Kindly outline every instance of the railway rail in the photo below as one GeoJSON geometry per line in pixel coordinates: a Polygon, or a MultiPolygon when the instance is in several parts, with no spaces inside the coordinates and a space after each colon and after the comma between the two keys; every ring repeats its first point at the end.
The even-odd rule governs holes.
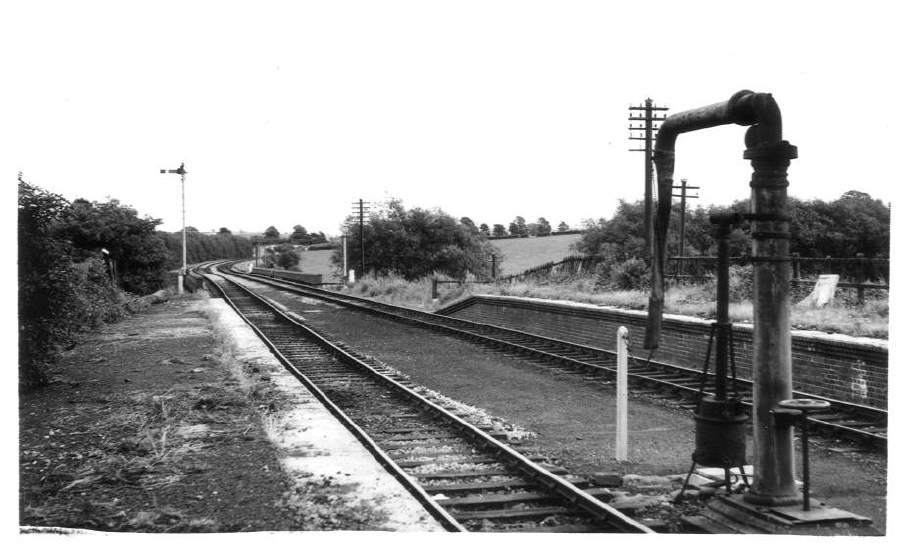
{"type": "MultiPolygon", "coordinates": [[[[322,289],[299,283],[257,276],[232,270],[230,263],[226,268],[233,274],[290,292],[334,303],[401,322],[427,328],[479,343],[495,349],[525,357],[554,370],[580,374],[586,382],[607,383],[614,378],[616,372],[614,351],[574,343],[484,323],[479,323],[393,305],[322,289]]],[[[794,398],[811,398],[828,401],[831,406],[828,413],[809,417],[811,432],[819,435],[836,437],[882,451],[887,449],[887,410],[832,399],[795,390],[794,398]]],[[[686,408],[692,408],[702,392],[709,395],[713,385],[711,379],[704,384],[702,373],[686,367],[630,356],[629,375],[630,391],[638,393],[651,393],[669,399],[686,408]]],[[[752,408],[752,381],[738,378],[735,385],[736,394],[748,411],[752,408]]]]}
{"type": "Polygon", "coordinates": [[[575,476],[537,456],[525,455],[426,396],[415,392],[386,367],[365,361],[330,342],[294,317],[237,282],[232,276],[212,273],[207,265],[197,271],[241,315],[279,359],[318,398],[429,511],[449,531],[623,532],[648,533],[652,530],[601,501],[608,489],[590,486],[590,480],[575,476]]]}

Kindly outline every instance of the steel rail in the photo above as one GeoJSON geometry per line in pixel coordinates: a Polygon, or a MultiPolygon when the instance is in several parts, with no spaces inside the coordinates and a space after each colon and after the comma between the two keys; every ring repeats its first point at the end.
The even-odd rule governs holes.
{"type": "MultiPolygon", "coordinates": [[[[524,355],[535,356],[547,362],[560,363],[588,373],[615,374],[615,368],[593,363],[484,334],[485,331],[508,335],[556,347],[562,352],[567,351],[604,355],[612,361],[616,355],[611,351],[485,323],[479,323],[371,300],[316,288],[298,282],[261,277],[235,272],[232,274],[285,290],[337,303],[408,324],[422,326],[469,340],[475,340],[491,347],[503,347],[524,355]]],[[[885,410],[825,397],[801,391],[794,391],[795,398],[813,398],[832,403],[832,412],[846,415],[843,421],[865,418],[877,428],[875,432],[834,421],[827,421],[811,416],[808,421],[818,430],[871,444],[882,450],[887,446],[885,410]]],[[[697,397],[700,391],[686,382],[679,383],[654,376],[676,375],[681,378],[690,376],[692,384],[698,385],[701,373],[696,370],[659,361],[649,360],[631,355],[639,368],[645,367],[656,371],[647,373],[629,372],[629,377],[639,383],[660,386],[666,390],[697,397]]],[[[747,410],[752,409],[752,381],[738,377],[736,391],[741,397],[742,404],[747,410]]],[[[703,394],[713,394],[707,390],[703,394]]]]}
{"type": "MultiPolygon", "coordinates": [[[[547,489],[554,492],[595,518],[623,532],[653,533],[652,530],[581,490],[570,482],[553,474],[515,450],[462,418],[425,398],[391,378],[373,369],[308,326],[297,321],[289,311],[285,311],[264,297],[241,285],[234,284],[286,322],[302,331],[304,335],[340,361],[359,369],[402,395],[406,399],[451,423],[480,446],[486,447],[498,454],[506,462],[521,470],[547,489]]],[[[226,300],[273,352],[280,362],[312,392],[373,454],[441,523],[453,530],[466,530],[463,526],[429,496],[413,478],[402,470],[393,459],[380,449],[377,443],[322,392],[315,384],[286,358],[271,340],[251,321],[244,315],[219,284],[210,276],[205,277],[219,288],[226,300]]]]}
{"type": "MultiPolygon", "coordinates": [[[[205,278],[219,290],[223,298],[229,305],[257,335],[270,350],[280,363],[306,387],[328,410],[336,418],[350,431],[388,472],[397,479],[426,510],[448,531],[465,531],[466,529],[430,497],[415,480],[402,470],[391,457],[386,454],[365,431],[350,418],[286,357],[261,329],[247,317],[218,282],[212,276],[204,275],[205,278]]],[[[286,321],[302,329],[312,332],[260,296],[244,288],[248,294],[257,299],[286,321]]]]}

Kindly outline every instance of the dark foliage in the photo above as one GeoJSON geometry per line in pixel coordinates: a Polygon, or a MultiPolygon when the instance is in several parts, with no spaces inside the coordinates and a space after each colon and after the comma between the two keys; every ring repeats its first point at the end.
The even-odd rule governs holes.
{"type": "MultiPolygon", "coordinates": [[[[803,257],[853,257],[859,252],[870,258],[888,258],[890,210],[886,205],[864,193],[850,191],[831,203],[818,200],[806,201],[793,198],[788,199],[788,213],[790,217],[791,250],[803,257]]],[[[590,220],[582,238],[576,245],[576,250],[587,255],[601,255],[613,260],[645,257],[645,241],[643,233],[643,201],[629,203],[620,200],[615,215],[610,219],[590,220]]],[[[714,206],[708,210],[701,207],[686,210],[685,219],[685,256],[716,255],[716,246],[709,215],[715,213],[737,212],[745,214],[749,212],[749,199],[742,199],[728,206],[714,206]]],[[[745,221],[732,232],[730,244],[732,256],[745,256],[751,253],[750,221],[745,221]]],[[[672,211],[667,249],[670,257],[679,254],[680,212],[675,206],[672,211]]]]}
{"type": "Polygon", "coordinates": [[[300,252],[296,250],[294,246],[286,243],[282,243],[271,247],[267,247],[263,256],[263,262],[266,268],[271,268],[276,267],[287,270],[291,270],[299,264],[300,260],[300,252]]]}
{"type": "MultiPolygon", "coordinates": [[[[486,238],[474,225],[463,224],[440,210],[427,210],[419,208],[405,209],[400,200],[393,200],[382,209],[373,213],[370,222],[364,228],[365,270],[379,275],[394,273],[411,280],[438,272],[454,278],[464,277],[469,272],[483,277],[490,272],[490,254],[495,251],[486,238]]],[[[349,266],[358,270],[360,263],[359,234],[357,230],[348,231],[349,266]]],[[[331,259],[337,266],[342,263],[341,250],[337,250],[331,259]]],[[[354,221],[348,217],[348,225],[354,221]]]]}
{"type": "Polygon", "coordinates": [[[528,230],[526,222],[524,218],[518,215],[509,225],[508,233],[512,236],[518,236],[520,237],[527,236],[528,230]]]}
{"type": "MultiPolygon", "coordinates": [[[[251,242],[248,238],[222,232],[212,235],[188,230],[186,239],[187,257],[187,263],[192,264],[217,259],[236,259],[247,258],[252,255],[252,247],[251,242]]],[[[182,260],[182,232],[158,232],[166,249],[166,269],[173,270],[181,268],[182,260]]]]}
{"type": "Polygon", "coordinates": [[[294,225],[292,233],[289,238],[290,242],[301,245],[311,245],[325,243],[327,242],[327,238],[322,232],[314,233],[308,233],[306,229],[301,225],[294,225]]]}
{"type": "MultiPolygon", "coordinates": [[[[24,388],[38,386],[46,382],[41,365],[53,361],[60,349],[73,343],[77,333],[124,315],[122,290],[143,295],[161,289],[166,269],[181,265],[181,233],[158,233],[155,228],[161,221],[148,217],[140,218],[135,210],[114,200],[95,202],[79,199],[72,202],[25,182],[20,175],[18,183],[18,223],[19,347],[20,380],[24,388]],[[109,266],[114,266],[119,281],[113,281],[109,266]]],[[[223,227],[217,235],[203,235],[194,229],[188,230],[188,260],[193,263],[209,259],[249,257],[250,241],[234,236],[223,227]]]]}
{"type": "Polygon", "coordinates": [[[102,203],[78,199],[73,202],[64,215],[58,227],[58,234],[70,241],[76,250],[76,258],[81,259],[96,254],[102,249],[106,249],[116,264],[121,286],[124,290],[142,295],[154,292],[161,287],[167,258],[165,243],[154,228],[162,221],[148,217],[140,218],[132,207],[122,205],[115,199],[102,203]]]}
{"type": "Polygon", "coordinates": [[[70,210],[70,204],[62,197],[26,183],[20,176],[18,183],[18,277],[19,363],[20,383],[23,388],[33,388],[47,383],[42,366],[54,360],[62,347],[71,344],[75,333],[95,326],[101,322],[115,319],[123,313],[104,264],[98,254],[90,255],[74,248],[70,242],[61,236],[59,230],[70,210]]]}

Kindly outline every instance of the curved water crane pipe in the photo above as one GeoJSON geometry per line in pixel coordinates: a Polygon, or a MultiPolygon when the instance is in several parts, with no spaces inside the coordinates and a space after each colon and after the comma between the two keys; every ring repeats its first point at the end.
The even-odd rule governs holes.
{"type": "Polygon", "coordinates": [[[666,238],[670,218],[676,139],[679,134],[727,124],[751,126],[746,133],[744,158],[750,160],[752,167],[750,213],[752,245],[754,316],[753,352],[755,469],[753,485],[744,499],[763,505],[782,505],[798,503],[799,495],[794,484],[791,427],[775,421],[772,410],[778,408],[778,402],[792,397],[790,342],[790,264],[787,207],[787,166],[797,155],[796,147],[783,140],[780,109],[770,94],[741,90],[726,101],[674,114],[668,117],[658,130],[654,152],[654,160],[658,176],[658,204],[655,228],[655,244],[651,267],[651,290],[644,347],[650,349],[658,348],[662,322],[666,238]]]}

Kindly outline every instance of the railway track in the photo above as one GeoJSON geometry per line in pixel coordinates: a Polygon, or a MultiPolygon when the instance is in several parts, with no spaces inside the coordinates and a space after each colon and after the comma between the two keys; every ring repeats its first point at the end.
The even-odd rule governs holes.
{"type": "MultiPolygon", "coordinates": [[[[474,322],[387,304],[367,299],[325,290],[300,283],[257,276],[231,271],[236,275],[294,293],[319,299],[405,323],[452,335],[482,344],[494,349],[524,357],[550,368],[580,374],[586,382],[608,382],[615,377],[615,352],[488,324],[474,322]]],[[[887,414],[886,410],[835,400],[795,390],[794,398],[812,398],[827,401],[832,405],[828,413],[808,417],[812,432],[819,435],[836,437],[882,451],[887,449],[887,414]]],[[[685,408],[693,408],[701,392],[708,395],[713,388],[712,378],[703,383],[702,373],[689,368],[631,356],[629,367],[629,385],[632,392],[653,394],[670,400],[685,408]]],[[[752,407],[752,381],[738,378],[735,385],[736,392],[748,412],[752,407]]]]}
{"type": "Polygon", "coordinates": [[[604,487],[591,487],[590,480],[572,475],[537,456],[527,456],[429,398],[405,386],[404,381],[382,366],[367,362],[328,341],[293,317],[227,276],[205,273],[205,278],[252,327],[284,365],[325,404],[446,529],[457,531],[617,532],[647,533],[653,531],[601,501],[610,492],[604,487]]]}

